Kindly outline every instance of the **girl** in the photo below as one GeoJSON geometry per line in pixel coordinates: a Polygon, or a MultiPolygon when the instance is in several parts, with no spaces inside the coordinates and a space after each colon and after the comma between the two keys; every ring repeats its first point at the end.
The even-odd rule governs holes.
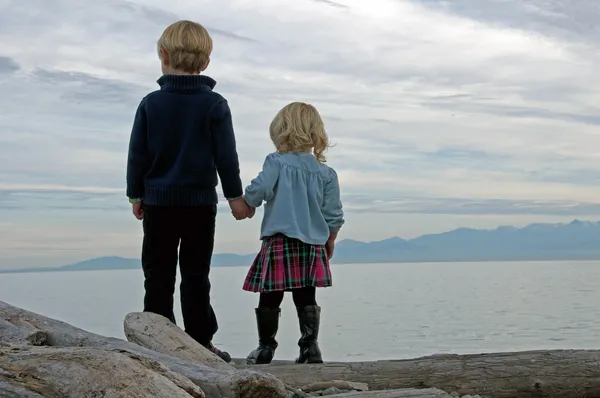
{"type": "Polygon", "coordinates": [[[262,246],[248,273],[243,286],[243,290],[260,293],[259,304],[255,311],[260,345],[246,357],[249,364],[266,364],[271,362],[278,344],[275,339],[279,324],[280,308],[285,291],[291,291],[298,316],[301,336],[298,342],[300,354],[295,363],[323,363],[318,341],[321,308],[316,303],[316,287],[330,287],[332,283],[329,261],[333,254],[337,234],[344,222],[337,172],[325,165],[324,153],[329,146],[329,140],[319,113],[312,105],[294,102],[280,110],[270,125],[270,137],[277,150],[266,157],[262,170],[245,190],[245,200],[254,209],[266,201],[261,230],[262,246]]]}

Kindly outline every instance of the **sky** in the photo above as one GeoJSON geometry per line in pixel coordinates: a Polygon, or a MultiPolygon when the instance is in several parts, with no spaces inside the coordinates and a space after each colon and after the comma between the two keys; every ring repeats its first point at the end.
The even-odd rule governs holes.
{"type": "MultiPolygon", "coordinates": [[[[229,0],[97,0],[89,3],[78,0],[0,0],[0,268],[62,265],[97,256],[140,256],[141,223],[133,218],[125,194],[125,166],[133,116],[141,97],[158,88],[160,69],[155,43],[166,26],[179,19],[192,19],[205,25],[214,38],[214,50],[207,74],[217,80],[216,90],[228,99],[232,110],[244,185],[257,174],[266,155],[274,150],[268,135],[268,124],[280,108],[292,100],[313,103],[320,111],[334,145],[328,153],[328,163],[338,171],[347,221],[340,237],[371,241],[397,236],[408,238],[462,227],[493,228],[502,225],[520,226],[535,222],[567,222],[574,219],[600,220],[600,85],[600,24],[600,3],[596,0],[229,0]]],[[[225,202],[220,203],[215,252],[248,253],[258,250],[261,210],[253,220],[235,222],[225,202]]]]}

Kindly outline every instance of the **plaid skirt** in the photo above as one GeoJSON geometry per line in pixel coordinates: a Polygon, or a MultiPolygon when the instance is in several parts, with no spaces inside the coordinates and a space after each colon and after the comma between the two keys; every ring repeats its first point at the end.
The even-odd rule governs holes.
{"type": "Polygon", "coordinates": [[[327,287],[332,285],[332,278],[325,246],[307,244],[297,239],[290,238],[280,234],[263,239],[262,247],[249,270],[243,285],[243,290],[254,292],[288,291],[308,286],[317,287],[327,287]]]}

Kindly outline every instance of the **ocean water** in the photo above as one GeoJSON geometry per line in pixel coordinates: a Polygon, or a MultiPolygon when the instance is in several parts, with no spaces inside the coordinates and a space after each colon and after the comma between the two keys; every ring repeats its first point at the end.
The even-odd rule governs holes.
{"type": "MultiPolygon", "coordinates": [[[[317,299],[323,308],[320,341],[325,360],[353,361],[408,358],[441,353],[469,353],[561,348],[600,348],[600,262],[512,262],[506,263],[360,264],[333,265],[334,287],[319,290],[317,299]]],[[[141,270],[93,271],[14,274],[0,274],[0,300],[61,320],[96,333],[123,338],[122,322],[126,313],[141,310],[143,290],[141,270]]],[[[212,274],[212,298],[221,328],[215,337],[216,345],[228,350],[234,357],[244,357],[257,343],[254,309],[259,296],[240,290],[247,267],[213,268],[212,274]]],[[[291,297],[286,297],[283,306],[277,359],[293,359],[297,354],[298,324],[291,297]]]]}

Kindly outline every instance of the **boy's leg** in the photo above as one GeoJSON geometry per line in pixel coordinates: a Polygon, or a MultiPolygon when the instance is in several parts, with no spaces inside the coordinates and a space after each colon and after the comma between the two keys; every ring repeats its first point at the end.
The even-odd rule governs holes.
{"type": "Polygon", "coordinates": [[[173,215],[173,209],[168,207],[152,206],[144,206],[144,212],[143,227],[144,235],[142,249],[142,264],[145,280],[144,285],[145,289],[144,306],[144,311],[156,313],[165,316],[175,323],[173,308],[173,298],[175,287],[179,240],[173,215]]]}
{"type": "Polygon", "coordinates": [[[218,329],[216,316],[210,302],[210,292],[211,286],[209,278],[211,259],[213,253],[216,215],[216,205],[190,207],[182,210],[184,214],[181,219],[181,241],[179,255],[181,282],[180,288],[182,312],[184,321],[185,331],[193,338],[201,344],[221,356],[211,343],[213,336],[218,329]]]}
{"type": "Polygon", "coordinates": [[[298,342],[300,349],[300,354],[295,363],[323,363],[322,356],[318,342],[318,338],[320,323],[321,308],[316,303],[316,287],[303,287],[305,288],[296,289],[292,291],[294,302],[297,309],[301,336],[298,342]]]}
{"type": "Polygon", "coordinates": [[[246,361],[249,364],[267,364],[271,362],[274,356],[278,343],[276,340],[276,335],[278,330],[280,314],[281,313],[280,306],[284,297],[284,291],[271,292],[261,293],[258,306],[255,310],[259,341],[259,346],[247,356],[246,361]]]}

